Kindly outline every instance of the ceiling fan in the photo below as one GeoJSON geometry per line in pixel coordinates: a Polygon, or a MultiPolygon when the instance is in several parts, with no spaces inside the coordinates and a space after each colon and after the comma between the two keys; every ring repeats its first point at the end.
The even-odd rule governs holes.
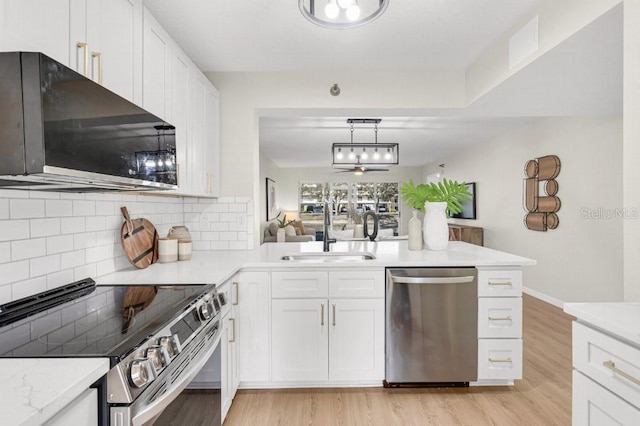
{"type": "Polygon", "coordinates": [[[356,164],[352,167],[346,168],[333,167],[337,170],[335,173],[347,173],[351,172],[356,175],[360,175],[371,172],[376,172],[389,171],[389,168],[374,168],[366,167],[360,163],[360,156],[357,156],[356,164]]]}

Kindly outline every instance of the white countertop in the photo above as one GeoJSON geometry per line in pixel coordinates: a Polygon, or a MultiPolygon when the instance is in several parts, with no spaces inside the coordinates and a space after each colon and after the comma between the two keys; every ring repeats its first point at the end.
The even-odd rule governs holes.
{"type": "Polygon", "coordinates": [[[289,243],[267,243],[254,250],[238,251],[194,251],[191,260],[161,264],[157,263],[145,269],[128,268],[96,279],[98,285],[214,283],[222,283],[241,268],[370,268],[396,266],[400,267],[409,266],[528,266],[536,264],[535,260],[505,253],[483,247],[460,242],[450,242],[447,251],[410,251],[407,247],[407,240],[374,242],[362,241],[341,241],[331,245],[331,252],[367,252],[373,254],[377,259],[360,261],[312,263],[280,260],[282,256],[289,254],[322,252],[322,242],[289,243]]]}
{"type": "Polygon", "coordinates": [[[564,303],[564,310],[565,312],[576,317],[581,322],[587,323],[634,343],[640,346],[640,303],[621,303],[564,303]]]}
{"type": "Polygon", "coordinates": [[[0,359],[0,411],[2,415],[1,425],[41,425],[88,388],[92,384],[101,377],[105,375],[109,368],[109,361],[105,358],[76,358],[32,359],[0,359]]]}

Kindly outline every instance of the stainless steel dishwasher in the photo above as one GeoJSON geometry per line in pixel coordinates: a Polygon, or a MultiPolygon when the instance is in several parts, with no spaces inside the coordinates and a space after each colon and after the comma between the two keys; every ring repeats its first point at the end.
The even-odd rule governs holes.
{"type": "Polygon", "coordinates": [[[477,379],[478,350],[477,329],[477,272],[475,268],[387,268],[386,286],[386,362],[385,387],[405,385],[465,386],[477,379]]]}

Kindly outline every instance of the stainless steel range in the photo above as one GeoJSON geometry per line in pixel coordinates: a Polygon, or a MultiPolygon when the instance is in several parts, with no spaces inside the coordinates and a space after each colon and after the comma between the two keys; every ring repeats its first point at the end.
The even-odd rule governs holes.
{"type": "MultiPolygon", "coordinates": [[[[0,357],[106,357],[110,359],[110,369],[106,376],[95,384],[99,395],[99,426],[150,425],[191,381],[210,358],[216,358],[220,337],[220,313],[226,302],[216,291],[215,285],[96,286],[94,280],[87,279],[0,306],[0,357]],[[23,327],[22,339],[2,339],[8,332],[23,327]]],[[[220,409],[219,398],[211,402],[220,409]]],[[[212,424],[221,424],[219,418],[212,420],[212,424]]]]}

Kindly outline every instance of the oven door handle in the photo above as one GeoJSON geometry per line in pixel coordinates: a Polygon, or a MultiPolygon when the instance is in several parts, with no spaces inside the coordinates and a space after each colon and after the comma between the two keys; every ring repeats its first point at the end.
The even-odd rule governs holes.
{"type": "Polygon", "coordinates": [[[178,380],[174,382],[168,391],[153,402],[135,414],[131,419],[132,426],[140,426],[144,425],[162,413],[162,412],[186,387],[193,379],[212,355],[220,343],[220,332],[213,341],[214,343],[207,350],[200,353],[197,359],[191,361],[189,367],[183,371],[178,380]]]}

